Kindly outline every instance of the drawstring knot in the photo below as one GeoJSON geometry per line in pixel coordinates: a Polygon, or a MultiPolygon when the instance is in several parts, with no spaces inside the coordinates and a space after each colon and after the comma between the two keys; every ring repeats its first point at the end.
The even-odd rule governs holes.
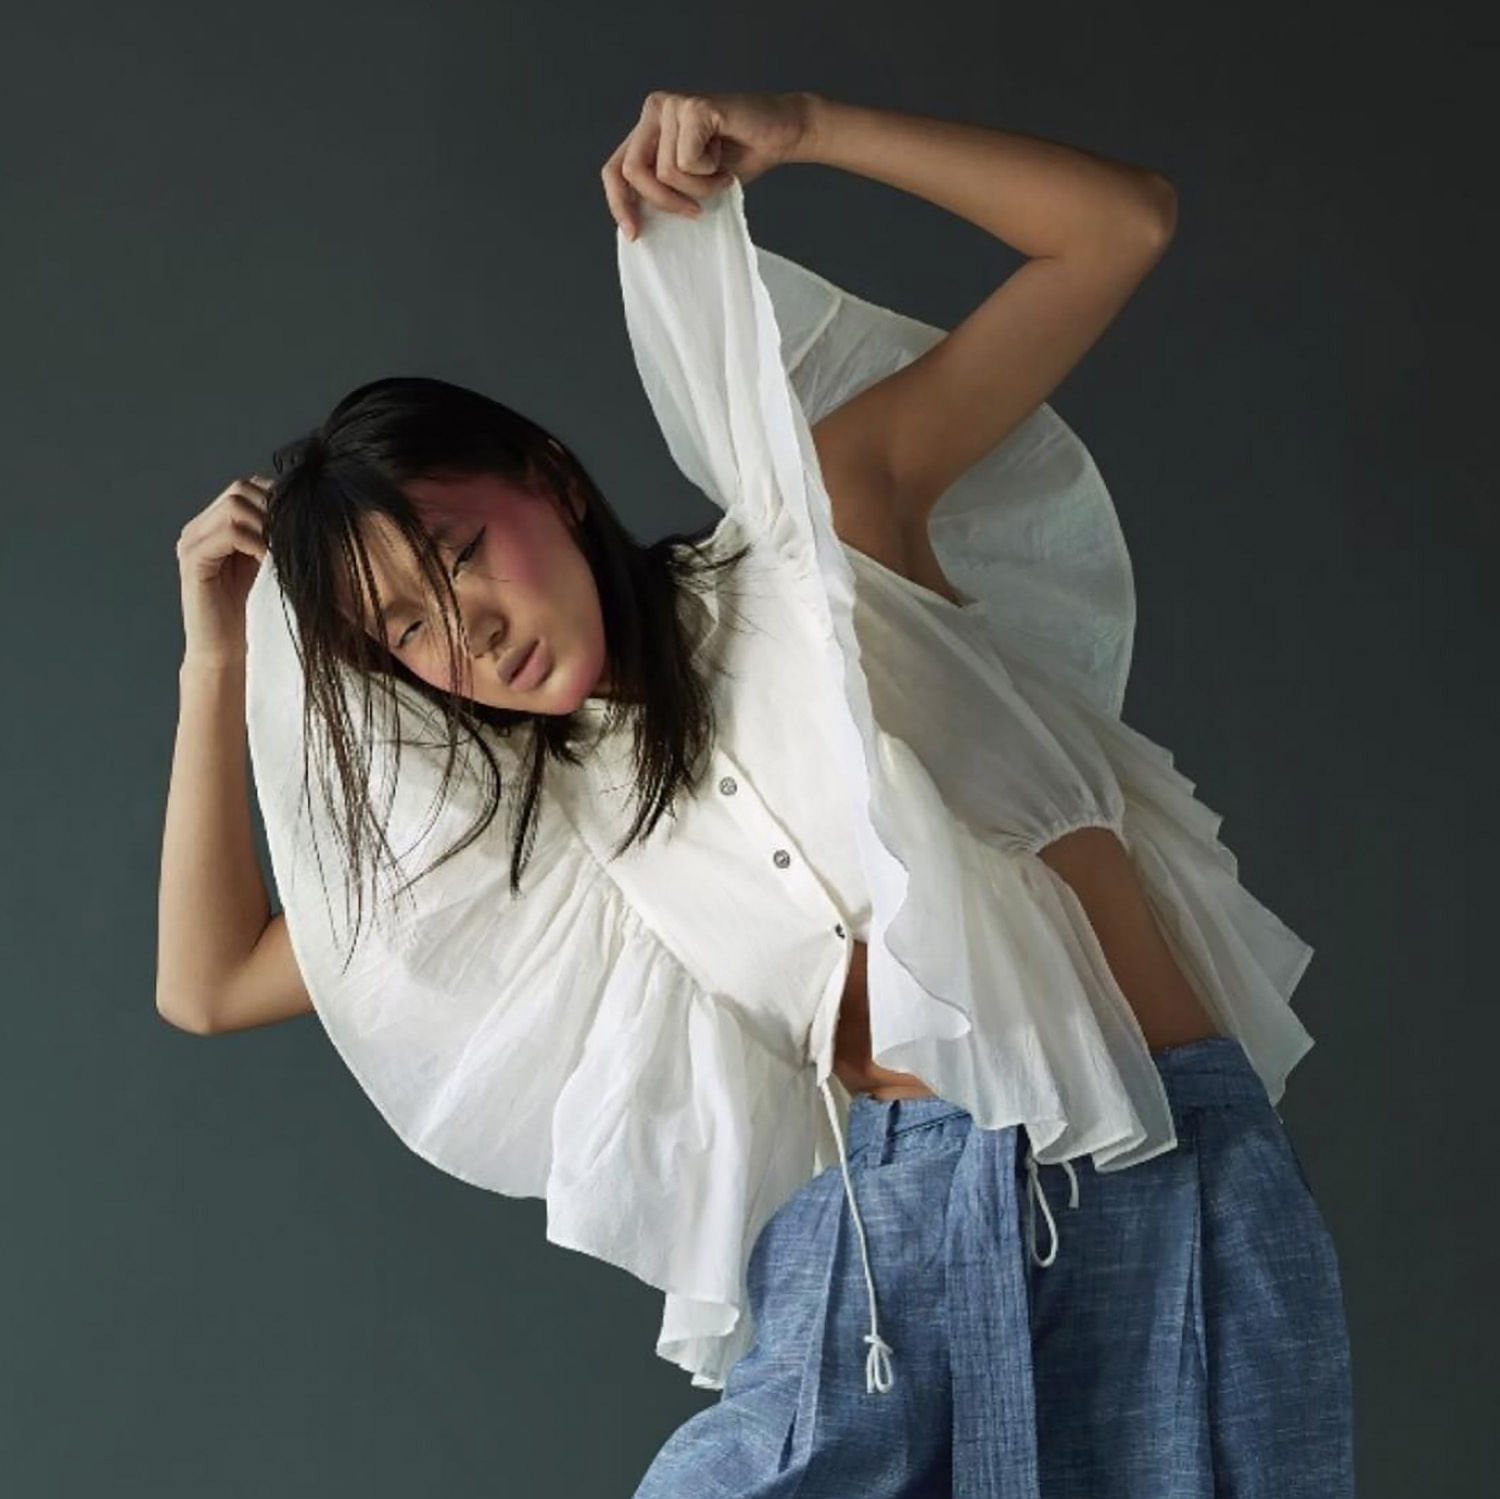
{"type": "MultiPolygon", "coordinates": [[[[870,1331],[862,1336],[868,1347],[866,1362],[867,1393],[886,1393],[893,1387],[892,1348],[879,1334],[875,1291],[865,1230],[855,1200],[845,1144],[828,1079],[822,1079],[820,1085],[838,1149],[845,1189],[860,1248],[870,1307],[870,1331]]],[[[1055,1261],[1059,1246],[1057,1226],[1041,1184],[1039,1164],[1028,1145],[1026,1160],[1028,1176],[1027,1209],[1027,1232],[1031,1258],[1038,1266],[1047,1267],[1055,1261]],[[1035,1202],[1040,1203],[1048,1224],[1051,1246],[1045,1259],[1037,1252],[1035,1202]]],[[[1078,1176],[1071,1162],[1065,1159],[1060,1164],[1068,1175],[1070,1186],[1068,1207],[1075,1210],[1079,1204],[1078,1176]]]]}
{"type": "Polygon", "coordinates": [[[894,1378],[890,1360],[891,1348],[877,1332],[873,1330],[862,1337],[870,1347],[866,1363],[867,1393],[885,1393],[893,1386],[894,1378]]]}

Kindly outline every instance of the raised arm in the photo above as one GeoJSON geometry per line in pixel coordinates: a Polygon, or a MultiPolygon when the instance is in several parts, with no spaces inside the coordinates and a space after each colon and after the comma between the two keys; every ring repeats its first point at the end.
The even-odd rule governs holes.
{"type": "Polygon", "coordinates": [[[929,573],[936,567],[926,543],[928,514],[950,485],[1037,409],[1100,337],[1171,243],[1176,221],[1175,190],[1162,174],[1036,137],[813,97],[807,132],[789,159],[838,166],[916,194],[967,218],[1030,257],[927,353],[857,394],[820,423],[819,451],[839,468],[869,474],[864,490],[884,495],[881,515],[860,525],[888,527],[918,553],[910,566],[929,573]]]}
{"type": "Polygon", "coordinates": [[[244,604],[262,552],[263,491],[251,480],[236,480],[183,528],[178,544],[186,644],[179,670],[179,718],[165,814],[160,884],[156,1004],[160,1016],[181,1029],[205,1035],[283,1020],[312,1009],[279,914],[274,917],[254,846],[246,749],[244,604]]]}

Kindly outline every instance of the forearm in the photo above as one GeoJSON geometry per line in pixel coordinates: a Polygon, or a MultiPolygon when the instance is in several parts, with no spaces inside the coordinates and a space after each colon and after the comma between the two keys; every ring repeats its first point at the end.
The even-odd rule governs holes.
{"type": "Polygon", "coordinates": [[[270,899],[255,851],[246,760],[244,664],[208,664],[184,660],[179,667],[180,710],[165,816],[159,899],[157,1006],[173,1022],[190,1026],[202,1021],[227,980],[252,951],[270,919],[270,899]]]}
{"type": "Polygon", "coordinates": [[[973,222],[1029,257],[1055,255],[1139,230],[1151,237],[1171,228],[1175,195],[1168,179],[1156,171],[1036,137],[964,123],[841,102],[810,93],[806,97],[807,123],[802,142],[788,159],[842,168],[919,196],[973,222]]]}

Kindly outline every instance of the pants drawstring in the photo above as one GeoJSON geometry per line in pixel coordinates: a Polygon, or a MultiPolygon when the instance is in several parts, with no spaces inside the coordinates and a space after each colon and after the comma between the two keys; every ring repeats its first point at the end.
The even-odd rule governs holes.
{"type": "MultiPolygon", "coordinates": [[[[894,1384],[890,1345],[879,1335],[877,1301],[865,1231],[854,1194],[843,1135],[839,1126],[836,1107],[828,1080],[824,1078],[820,1086],[837,1145],[846,1194],[859,1243],[870,1308],[870,1330],[862,1339],[869,1345],[866,1363],[867,1393],[887,1393],[894,1384]]],[[[1039,1163],[1028,1145],[1026,1157],[1028,1180],[1027,1205],[1027,1231],[1030,1257],[1040,1267],[1050,1266],[1055,1260],[1060,1242],[1056,1223],[1040,1181],[1039,1163]],[[1037,1252],[1035,1204],[1039,1202],[1048,1224],[1050,1247],[1045,1259],[1037,1252]]],[[[1070,1160],[1059,1162],[1068,1176],[1070,1187],[1068,1207],[1075,1210],[1079,1203],[1078,1178],[1070,1160]]]]}
{"type": "Polygon", "coordinates": [[[888,1393],[894,1382],[890,1356],[893,1350],[878,1333],[876,1296],[864,1228],[856,1205],[843,1137],[839,1127],[836,1108],[828,1081],[826,1077],[820,1084],[838,1148],[845,1188],[858,1238],[870,1304],[870,1331],[862,1338],[869,1346],[866,1363],[867,1393],[888,1393]]]}
{"type": "MultiPolygon", "coordinates": [[[[1055,1259],[1060,1244],[1055,1220],[1041,1185],[1038,1162],[1028,1145],[1026,1164],[1028,1174],[1027,1221],[1029,1250],[1033,1262],[1040,1267],[1050,1266],[1055,1259]],[[1051,1246],[1045,1259],[1038,1255],[1036,1245],[1035,1204],[1039,1201],[1047,1221],[1051,1246]]],[[[1079,1205],[1077,1173],[1069,1160],[1060,1163],[1068,1175],[1070,1184],[1069,1208],[1074,1209],[1079,1205]]]]}

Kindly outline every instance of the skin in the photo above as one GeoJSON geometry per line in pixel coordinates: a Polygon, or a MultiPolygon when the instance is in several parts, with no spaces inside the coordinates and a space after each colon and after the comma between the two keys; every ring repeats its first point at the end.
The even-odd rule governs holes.
{"type": "Polygon", "coordinates": [[[452,573],[467,654],[467,676],[455,684],[450,680],[442,617],[436,601],[426,600],[419,574],[396,530],[380,516],[369,519],[363,531],[385,612],[385,632],[366,608],[362,626],[423,680],[492,707],[561,715],[574,711],[588,696],[609,696],[603,616],[593,573],[570,531],[563,499],[549,492],[536,493],[493,475],[416,479],[403,486],[452,573]],[[543,677],[530,688],[507,685],[500,672],[516,649],[539,637],[552,659],[543,677]]]}

